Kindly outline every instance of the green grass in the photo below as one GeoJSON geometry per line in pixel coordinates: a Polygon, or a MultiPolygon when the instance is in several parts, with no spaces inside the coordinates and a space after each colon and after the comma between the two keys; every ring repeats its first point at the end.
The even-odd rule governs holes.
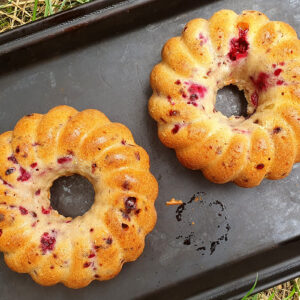
{"type": "Polygon", "coordinates": [[[251,288],[245,295],[241,300],[286,300],[290,299],[293,300],[300,299],[300,292],[298,282],[299,278],[294,280],[278,286],[263,292],[252,295],[253,292],[257,284],[258,280],[258,275],[257,273],[256,279],[252,287],[251,288]]]}
{"type": "Polygon", "coordinates": [[[4,4],[0,4],[0,33],[5,31],[25,24],[36,20],[41,18],[46,17],[61,11],[66,10],[79,5],[92,1],[93,0],[9,0],[4,4]]]}
{"type": "Polygon", "coordinates": [[[257,284],[258,278],[258,273],[256,276],[256,279],[252,287],[251,288],[242,299],[243,300],[247,300],[254,290],[257,284]]]}

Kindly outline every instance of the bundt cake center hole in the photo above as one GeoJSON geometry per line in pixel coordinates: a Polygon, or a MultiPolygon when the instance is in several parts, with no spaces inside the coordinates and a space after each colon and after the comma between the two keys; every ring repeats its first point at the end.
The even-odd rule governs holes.
{"type": "Polygon", "coordinates": [[[239,90],[237,86],[233,85],[228,85],[219,90],[217,94],[215,108],[218,112],[219,111],[224,115],[228,117],[232,116],[232,115],[236,116],[240,116],[247,117],[247,101],[243,92],[239,90]]]}
{"type": "Polygon", "coordinates": [[[51,206],[55,209],[62,215],[66,217],[70,217],[74,218],[78,216],[81,216],[90,209],[94,201],[95,192],[93,186],[88,179],[78,174],[75,174],[71,176],[65,176],[61,177],[54,181],[52,186],[50,190],[51,196],[50,200],[51,206]]]}

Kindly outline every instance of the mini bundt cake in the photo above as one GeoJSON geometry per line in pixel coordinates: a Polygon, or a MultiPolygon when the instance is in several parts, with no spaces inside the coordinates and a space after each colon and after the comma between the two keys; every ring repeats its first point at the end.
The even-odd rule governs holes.
{"type": "Polygon", "coordinates": [[[153,229],[156,221],[156,213],[154,204],[158,191],[158,184],[149,171],[149,159],[145,150],[136,144],[129,129],[122,124],[112,123],[101,111],[90,109],[80,112],[69,106],[59,106],[52,109],[46,114],[34,114],[23,117],[16,125],[15,130],[0,134],[0,250],[4,252],[5,261],[12,270],[23,273],[29,273],[36,282],[42,285],[51,285],[61,282],[72,289],[86,286],[93,280],[107,280],[118,274],[122,267],[123,263],[136,260],[143,251],[145,235],[153,229]],[[62,175],[79,174],[89,179],[95,190],[95,201],[91,209],[83,215],[75,218],[65,217],[50,207],[49,190],[54,180],[62,175]]]}
{"type": "Polygon", "coordinates": [[[224,183],[232,181],[243,187],[251,187],[259,185],[263,178],[276,179],[284,178],[290,173],[294,163],[300,160],[300,44],[295,31],[290,25],[277,21],[270,21],[263,13],[255,11],[244,11],[240,16],[230,10],[221,10],[214,14],[210,20],[194,19],[186,25],[180,37],[171,38],[165,45],[162,51],[162,62],[155,66],[151,74],[151,83],[153,94],[149,102],[150,115],[158,122],[158,135],[163,144],[174,149],[180,162],[188,168],[201,170],[208,179],[216,183],[224,183]],[[232,83],[243,90],[248,103],[248,118],[233,116],[228,118],[214,108],[217,90],[232,83]]]}

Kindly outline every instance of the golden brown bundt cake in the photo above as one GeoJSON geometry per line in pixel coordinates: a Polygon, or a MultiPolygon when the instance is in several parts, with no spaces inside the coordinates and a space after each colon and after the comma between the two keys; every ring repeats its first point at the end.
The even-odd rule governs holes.
{"type": "Polygon", "coordinates": [[[59,106],[52,109],[46,114],[34,114],[23,117],[17,124],[12,132],[3,133],[0,138],[0,250],[4,252],[5,261],[10,268],[17,272],[28,272],[37,283],[44,285],[51,285],[61,282],[70,288],[79,288],[87,285],[93,280],[107,280],[117,275],[125,262],[134,261],[143,252],[145,235],[153,229],[157,218],[154,204],[158,191],[157,182],[149,171],[149,159],[145,150],[136,145],[129,129],[121,124],[113,123],[100,111],[90,109],[80,112],[69,106],[59,106]],[[73,219],[61,215],[50,206],[49,190],[54,180],[62,175],[79,174],[89,179],[95,190],[95,202],[88,212],[73,219]]]}
{"type": "Polygon", "coordinates": [[[180,37],[171,38],[165,45],[162,51],[162,62],[155,66],[151,74],[151,82],[153,94],[149,102],[150,115],[158,122],[158,133],[161,140],[167,147],[174,148],[180,162],[185,166],[192,169],[200,169],[207,178],[216,183],[234,182],[243,187],[252,187],[258,185],[266,177],[270,179],[281,179],[289,174],[295,162],[300,161],[300,84],[300,42],[294,29],[286,23],[269,20],[263,13],[255,11],[244,11],[240,16],[230,10],[223,10],[214,14],[210,20],[194,19],[186,25],[180,37]],[[224,86],[232,84],[244,91],[248,104],[248,118],[232,116],[228,118],[214,108],[217,91],[224,86]]]}

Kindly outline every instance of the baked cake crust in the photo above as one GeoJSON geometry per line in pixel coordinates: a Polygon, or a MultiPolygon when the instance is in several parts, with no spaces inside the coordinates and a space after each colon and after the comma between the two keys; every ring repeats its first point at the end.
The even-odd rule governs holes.
{"type": "Polygon", "coordinates": [[[288,24],[277,21],[270,21],[263,13],[256,11],[244,11],[240,16],[230,10],[222,10],[215,13],[209,20],[201,19],[191,20],[185,27],[180,37],[171,38],[164,46],[162,52],[162,62],[155,66],[151,74],[151,83],[153,94],[149,101],[149,112],[158,124],[158,135],[163,144],[174,149],[180,162],[188,168],[202,171],[206,178],[216,183],[224,183],[232,181],[243,187],[251,187],[259,185],[264,178],[279,179],[286,177],[291,171],[294,163],[300,161],[300,88],[299,84],[300,74],[300,42],[294,29],[288,24]],[[232,116],[228,118],[214,108],[217,90],[228,84],[235,84],[243,91],[248,102],[248,118],[232,116]]]}
{"type": "Polygon", "coordinates": [[[101,111],[90,109],[79,112],[70,106],[59,106],[52,109],[46,114],[34,114],[23,117],[16,125],[13,131],[6,132],[0,135],[0,250],[4,252],[5,261],[12,270],[23,273],[29,273],[36,282],[42,285],[51,285],[61,282],[72,289],[86,286],[93,280],[104,280],[111,279],[119,273],[124,263],[136,260],[143,251],[145,237],[154,227],[156,220],[156,213],[154,205],[159,186],[149,170],[149,158],[145,150],[136,144],[129,129],[122,124],[112,123],[101,111]],[[79,174],[89,179],[95,190],[95,201],[90,210],[74,219],[60,215],[57,211],[51,208],[49,199],[50,195],[49,190],[54,180],[61,176],[75,174],[79,174]]]}

